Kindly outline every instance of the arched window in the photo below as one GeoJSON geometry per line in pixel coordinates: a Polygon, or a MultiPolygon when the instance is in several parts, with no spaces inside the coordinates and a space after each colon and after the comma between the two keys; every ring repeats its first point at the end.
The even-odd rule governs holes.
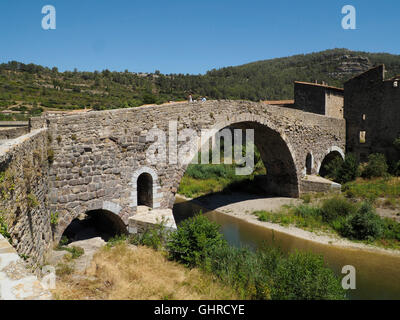
{"type": "Polygon", "coordinates": [[[140,206],[146,206],[152,208],[153,208],[153,179],[151,175],[150,174],[145,172],[140,175],[137,180],[137,205],[140,206]]]}
{"type": "Polygon", "coordinates": [[[308,153],[306,159],[306,173],[307,175],[311,175],[312,174],[313,160],[311,153],[308,153]]]}

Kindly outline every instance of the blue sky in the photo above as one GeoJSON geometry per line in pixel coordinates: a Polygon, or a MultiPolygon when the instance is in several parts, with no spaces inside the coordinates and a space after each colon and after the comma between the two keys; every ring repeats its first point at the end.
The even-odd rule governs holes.
{"type": "Polygon", "coordinates": [[[376,2],[362,0],[282,0],[278,1],[226,0],[145,0],[109,0],[0,0],[0,62],[15,60],[27,63],[31,62],[51,67],[56,66],[61,70],[101,70],[106,69],[122,71],[126,69],[133,72],[152,72],[159,69],[162,73],[203,73],[210,69],[296,54],[313,52],[333,48],[348,48],[354,50],[400,54],[400,44],[398,32],[398,23],[400,15],[400,0],[383,0],[376,2]],[[342,15],[341,8],[349,3],[357,9],[357,30],[343,30],[341,26],[342,15]],[[56,8],[57,29],[44,31],[41,26],[42,7],[49,4],[56,8]]]}

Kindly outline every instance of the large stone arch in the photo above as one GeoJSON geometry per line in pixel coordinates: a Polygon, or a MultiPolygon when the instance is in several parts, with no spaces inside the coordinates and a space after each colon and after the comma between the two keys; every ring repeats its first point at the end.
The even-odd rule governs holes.
{"type": "MultiPolygon", "coordinates": [[[[219,131],[227,127],[242,129],[254,129],[255,144],[260,152],[263,161],[268,173],[265,182],[265,190],[271,191],[272,194],[294,197],[299,197],[299,172],[296,166],[296,154],[289,140],[282,129],[267,118],[260,117],[249,113],[232,116],[229,120],[218,122],[208,129],[208,135],[204,136],[210,139],[219,131]]],[[[175,193],[179,186],[181,180],[189,164],[184,164],[176,174],[174,178],[173,195],[169,202],[169,207],[172,207],[175,200],[175,193]]],[[[189,158],[194,158],[201,149],[201,144],[197,142],[198,148],[192,151],[189,158]]]]}

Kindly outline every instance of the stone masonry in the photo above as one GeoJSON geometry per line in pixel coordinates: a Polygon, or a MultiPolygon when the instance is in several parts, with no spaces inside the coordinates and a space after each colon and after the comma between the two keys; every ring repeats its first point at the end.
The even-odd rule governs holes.
{"type": "Polygon", "coordinates": [[[0,145],[0,213],[8,227],[8,231],[11,236],[12,244],[19,254],[25,258],[29,264],[35,267],[40,265],[45,261],[47,253],[52,244],[52,234],[50,222],[50,213],[48,209],[47,196],[49,192],[48,179],[49,170],[48,155],[48,140],[47,129],[43,128],[31,132],[15,139],[9,140],[0,145]]]}
{"type": "MultiPolygon", "coordinates": [[[[277,194],[297,197],[303,190],[300,181],[306,174],[305,164],[307,155],[312,154],[312,174],[316,174],[325,156],[333,150],[340,150],[342,155],[345,147],[345,124],[344,120],[282,107],[271,106],[266,104],[241,101],[209,101],[200,103],[182,103],[94,112],[74,115],[48,115],[30,120],[32,129],[46,128],[50,137],[50,149],[54,151],[54,160],[49,171],[49,212],[59,212],[60,218],[55,234],[55,241],[59,239],[67,226],[82,213],[101,210],[111,212],[119,218],[127,225],[129,217],[135,215],[137,208],[137,178],[142,173],[150,173],[153,183],[153,208],[171,209],[182,177],[186,169],[186,165],[174,164],[149,164],[146,158],[146,151],[153,142],[146,141],[146,136],[151,129],[156,127],[168,133],[169,120],[176,120],[178,134],[188,128],[192,128],[199,134],[202,129],[213,129],[220,130],[228,126],[255,130],[255,143],[268,170],[267,189],[277,194]]],[[[185,143],[180,141],[178,149],[185,143]]],[[[188,157],[194,157],[197,151],[188,157]]]]}

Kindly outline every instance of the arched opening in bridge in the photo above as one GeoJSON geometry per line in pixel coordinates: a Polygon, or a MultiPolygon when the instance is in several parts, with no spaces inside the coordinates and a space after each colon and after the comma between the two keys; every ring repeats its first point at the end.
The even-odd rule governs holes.
{"type": "Polygon", "coordinates": [[[152,208],[153,206],[153,179],[150,173],[144,172],[138,177],[137,182],[137,205],[140,206],[146,206],[152,208]]]}
{"type": "Polygon", "coordinates": [[[73,220],[64,231],[62,238],[67,239],[69,243],[77,241],[85,240],[97,237],[100,237],[107,242],[110,238],[127,233],[127,227],[119,216],[107,210],[99,209],[101,210],[95,210],[89,211],[85,214],[73,220]]]}
{"type": "Polygon", "coordinates": [[[306,173],[307,175],[311,175],[312,174],[313,158],[311,154],[312,153],[308,153],[306,159],[306,173]]]}
{"type": "Polygon", "coordinates": [[[336,151],[333,151],[326,155],[322,162],[320,167],[319,174],[322,177],[330,177],[332,174],[333,170],[334,170],[344,161],[343,157],[340,152],[336,151]]]}
{"type": "MultiPolygon", "coordinates": [[[[187,167],[185,172],[181,172],[182,176],[176,177],[178,193],[189,198],[208,201],[211,194],[218,196],[218,201],[210,200],[206,207],[210,209],[216,209],[220,206],[252,199],[278,196],[293,197],[298,197],[299,190],[296,167],[289,147],[278,132],[264,125],[254,121],[244,121],[231,124],[223,129],[241,129],[243,136],[243,144],[245,144],[245,129],[254,129],[254,165],[253,172],[246,176],[238,176],[235,172],[235,167],[240,166],[233,164],[224,164],[221,156],[221,164],[191,164],[187,167]]],[[[185,211],[188,206],[177,202],[174,208],[174,216],[177,223],[188,216],[178,212],[180,207],[185,211]]],[[[243,154],[246,154],[245,146],[243,146],[243,154]]],[[[222,145],[227,146],[224,139],[222,145]]],[[[235,137],[232,133],[232,143],[235,137]]],[[[202,157],[197,154],[198,160],[202,157]]],[[[208,152],[211,156],[212,149],[208,152]]],[[[219,151],[223,154],[223,150],[219,151]]]]}

